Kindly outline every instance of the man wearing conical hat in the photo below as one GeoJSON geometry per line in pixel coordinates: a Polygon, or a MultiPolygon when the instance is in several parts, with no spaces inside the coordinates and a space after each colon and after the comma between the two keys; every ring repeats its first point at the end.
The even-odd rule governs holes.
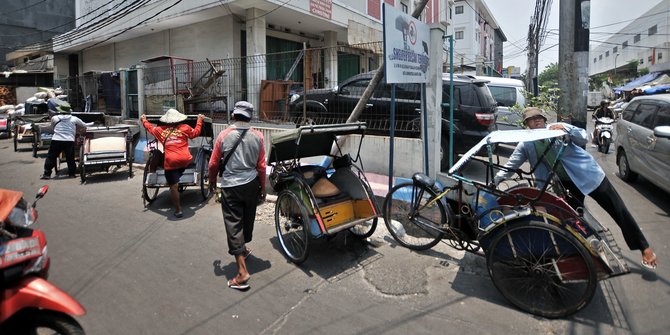
{"type": "Polygon", "coordinates": [[[146,120],[146,115],[142,115],[141,118],[143,125],[164,147],[164,163],[165,177],[170,189],[171,200],[175,209],[174,215],[177,219],[183,217],[178,188],[179,181],[186,167],[190,164],[192,157],[188,145],[188,140],[196,137],[200,135],[202,126],[203,115],[199,113],[195,129],[183,123],[188,117],[175,109],[169,109],[159,120],[163,125],[155,126],[146,120]]]}
{"type": "Polygon", "coordinates": [[[71,115],[71,107],[68,102],[60,101],[58,105],[53,105],[52,110],[59,113],[55,115],[51,118],[51,125],[53,129],[53,135],[44,165],[44,172],[40,179],[50,179],[52,171],[56,163],[56,159],[61,153],[65,154],[68,170],[68,175],[75,178],[76,170],[76,166],[74,154],[76,126],[84,127],[93,125],[93,122],[85,123],[76,116],[71,115]]]}

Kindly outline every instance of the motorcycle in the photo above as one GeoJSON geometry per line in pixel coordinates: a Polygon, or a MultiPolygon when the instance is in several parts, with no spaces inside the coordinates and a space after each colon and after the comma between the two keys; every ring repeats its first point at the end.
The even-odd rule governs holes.
{"type": "Polygon", "coordinates": [[[595,124],[595,130],[594,139],[595,143],[598,147],[598,151],[604,153],[608,153],[611,142],[612,142],[613,136],[612,137],[614,127],[613,124],[615,120],[609,117],[602,117],[596,119],[595,124]]]}
{"type": "Polygon", "coordinates": [[[29,228],[37,219],[36,203],[48,192],[48,186],[44,185],[38,192],[32,204],[23,199],[23,192],[0,189],[0,334],[38,334],[48,330],[52,333],[63,334],[84,334],[83,329],[73,316],[83,316],[86,312],[82,305],[64,291],[47,281],[50,264],[44,231],[29,228]]]}

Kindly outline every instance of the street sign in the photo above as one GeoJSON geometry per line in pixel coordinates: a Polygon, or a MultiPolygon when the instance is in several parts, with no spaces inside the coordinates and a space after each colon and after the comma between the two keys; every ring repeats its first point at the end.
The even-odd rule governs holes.
{"type": "Polygon", "coordinates": [[[429,29],[428,25],[397,9],[384,3],[383,8],[384,52],[385,77],[387,83],[427,83],[427,71],[429,60],[429,29]]]}

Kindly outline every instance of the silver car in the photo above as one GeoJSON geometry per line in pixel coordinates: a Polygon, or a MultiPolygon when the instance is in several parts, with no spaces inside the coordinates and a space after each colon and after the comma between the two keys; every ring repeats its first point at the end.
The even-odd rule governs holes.
{"type": "Polygon", "coordinates": [[[641,96],[633,99],[622,112],[621,117],[617,125],[616,148],[619,177],[625,181],[632,182],[640,175],[657,186],[670,193],[670,94],[658,94],[660,95],[641,96]]]}

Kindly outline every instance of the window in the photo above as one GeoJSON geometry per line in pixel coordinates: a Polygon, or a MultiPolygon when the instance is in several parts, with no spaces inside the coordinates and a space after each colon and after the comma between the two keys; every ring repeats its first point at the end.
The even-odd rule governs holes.
{"type": "Polygon", "coordinates": [[[401,8],[402,12],[407,14],[408,12],[408,7],[406,3],[401,3],[401,8]]]}
{"type": "Polygon", "coordinates": [[[639,64],[644,64],[644,59],[641,58],[639,61],[639,64]]]}
{"type": "Polygon", "coordinates": [[[464,37],[464,32],[462,31],[456,31],[455,34],[455,39],[458,40],[462,40],[464,37]]]}
{"type": "Polygon", "coordinates": [[[634,37],[634,43],[636,43],[640,41],[640,34],[636,34],[634,37]]]}
{"type": "Polygon", "coordinates": [[[369,80],[365,79],[367,80],[360,80],[352,82],[347,85],[342,87],[340,90],[340,94],[345,95],[362,96],[363,93],[369,84],[369,80]]]}
{"type": "Polygon", "coordinates": [[[650,56],[652,55],[648,56],[647,60],[650,62],[652,61],[652,56],[650,56]]]}
{"type": "Polygon", "coordinates": [[[663,55],[663,53],[662,52],[658,52],[657,55],[657,59],[660,60],[662,59],[663,55]]]}
{"type": "Polygon", "coordinates": [[[599,55],[599,60],[602,60],[603,56],[601,55],[603,54],[599,55]]]}
{"type": "Polygon", "coordinates": [[[461,6],[455,6],[455,14],[463,14],[464,12],[464,6],[460,5],[461,6]]]}
{"type": "Polygon", "coordinates": [[[654,119],[655,114],[658,107],[657,105],[648,103],[642,103],[635,112],[632,117],[631,122],[646,128],[651,129],[654,119]]]}
{"type": "Polygon", "coordinates": [[[487,85],[496,101],[503,106],[510,107],[514,106],[516,104],[517,92],[516,87],[494,86],[489,85],[491,84],[487,85]]]}
{"type": "Polygon", "coordinates": [[[618,51],[618,47],[615,46],[612,51],[613,54],[616,54],[618,51]]]}
{"type": "Polygon", "coordinates": [[[596,63],[597,59],[597,58],[594,57],[593,62],[596,63]]]}
{"type": "Polygon", "coordinates": [[[628,47],[628,41],[624,41],[622,44],[622,49],[624,49],[628,47]]]}
{"type": "Polygon", "coordinates": [[[648,34],[649,36],[653,35],[657,33],[657,25],[655,25],[651,27],[648,30],[648,34]]]}
{"type": "Polygon", "coordinates": [[[622,113],[622,119],[626,120],[627,121],[631,121],[632,118],[636,110],[639,105],[639,101],[635,101],[630,103],[629,104],[624,110],[622,113]]]}
{"type": "Polygon", "coordinates": [[[606,50],[605,57],[609,57],[610,53],[611,52],[607,51],[606,50]]]}
{"type": "Polygon", "coordinates": [[[660,126],[670,126],[670,105],[663,103],[658,111],[655,119],[653,125],[654,128],[660,126]]]}

